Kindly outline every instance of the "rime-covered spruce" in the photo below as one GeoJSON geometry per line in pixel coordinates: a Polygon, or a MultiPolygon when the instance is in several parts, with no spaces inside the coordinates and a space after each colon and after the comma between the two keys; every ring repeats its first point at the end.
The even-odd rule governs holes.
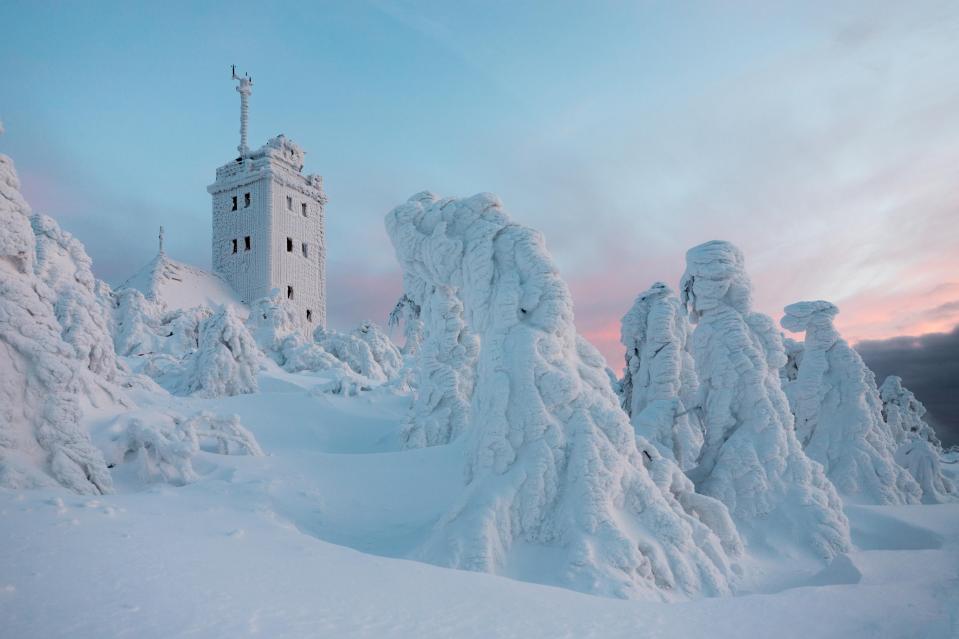
{"type": "Polygon", "coordinates": [[[822,466],[806,457],[796,436],[793,418],[781,386],[779,371],[787,363],[781,337],[770,317],[752,311],[751,288],[740,249],[725,241],[713,241],[691,248],[686,255],[686,270],[681,281],[681,296],[696,327],[692,336],[692,351],[700,383],[699,402],[704,414],[705,438],[700,464],[691,473],[701,491],[725,502],[749,542],[774,547],[791,546],[809,549],[827,560],[850,548],[849,529],[838,494],[825,475],[822,466]]]}
{"type": "MultiPolygon", "coordinates": [[[[422,192],[387,214],[386,225],[408,283],[419,280],[423,289],[413,299],[422,304],[427,293],[442,287],[461,302],[464,326],[479,338],[472,395],[459,398],[469,406],[461,442],[468,455],[464,489],[417,555],[428,561],[473,570],[524,575],[516,554],[531,546],[550,547],[557,582],[574,589],[605,595],[664,598],[729,592],[734,570],[730,558],[740,552],[741,542],[722,503],[696,493],[680,468],[635,434],[612,389],[600,353],[575,333],[570,295],[537,231],[510,222],[497,197],[483,193],[466,199],[440,199],[422,192]]],[[[449,333],[444,315],[423,313],[427,336],[449,333]]]]}

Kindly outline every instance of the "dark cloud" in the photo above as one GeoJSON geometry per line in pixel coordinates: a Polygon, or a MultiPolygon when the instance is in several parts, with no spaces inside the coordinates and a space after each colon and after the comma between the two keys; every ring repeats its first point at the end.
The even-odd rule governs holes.
{"type": "Polygon", "coordinates": [[[959,325],[949,333],[937,333],[914,337],[897,337],[885,340],[863,341],[855,346],[866,363],[875,373],[879,384],[887,375],[894,374],[903,378],[903,384],[913,392],[929,411],[929,420],[946,446],[959,444],[959,325]]]}

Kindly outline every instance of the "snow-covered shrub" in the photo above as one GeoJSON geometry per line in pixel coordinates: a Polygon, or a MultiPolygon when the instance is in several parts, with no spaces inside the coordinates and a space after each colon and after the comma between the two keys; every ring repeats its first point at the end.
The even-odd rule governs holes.
{"type": "Polygon", "coordinates": [[[92,263],[81,242],[65,231],[50,217],[38,214],[31,217],[32,228],[36,238],[36,259],[33,271],[56,295],[54,309],[64,341],[73,347],[75,355],[89,370],[107,380],[114,380],[122,369],[115,352],[111,330],[111,301],[108,287],[95,279],[92,273],[92,263]]]}
{"type": "Polygon", "coordinates": [[[786,307],[780,324],[787,330],[805,333],[804,350],[796,381],[790,383],[790,393],[794,398],[796,433],[808,456],[822,464],[829,478],[841,493],[875,504],[917,503],[921,498],[921,490],[909,473],[894,461],[895,442],[882,418],[882,405],[873,375],[856,352],[840,336],[832,324],[839,309],[827,301],[797,302],[786,307]]]}
{"type": "Polygon", "coordinates": [[[54,311],[56,293],[35,274],[35,238],[30,222],[30,209],[19,191],[19,180],[11,159],[0,153],[0,485],[15,488],[50,484],[52,479],[75,492],[94,494],[110,492],[112,481],[101,454],[92,444],[87,433],[79,426],[78,378],[81,372],[74,347],[63,341],[61,326],[54,311]]]}
{"type": "Polygon", "coordinates": [[[751,311],[751,286],[740,250],[728,242],[713,241],[691,248],[686,255],[687,266],[681,283],[681,297],[696,325],[691,344],[700,384],[700,404],[704,411],[705,439],[699,467],[690,472],[702,492],[724,501],[738,523],[756,542],[781,543],[797,540],[829,559],[849,548],[849,530],[840,499],[818,463],[811,461],[804,453],[793,429],[793,419],[780,383],[779,370],[787,363],[781,338],[770,317],[751,311]]]}
{"type": "Polygon", "coordinates": [[[140,477],[145,481],[162,481],[178,485],[189,483],[199,478],[193,466],[193,460],[204,442],[210,442],[215,448],[214,452],[225,455],[243,455],[262,456],[263,452],[252,433],[242,426],[237,415],[220,416],[204,411],[187,418],[178,415],[154,414],[124,418],[118,434],[115,438],[117,463],[136,463],[140,477]]]}
{"type": "Polygon", "coordinates": [[[391,379],[399,372],[403,365],[403,357],[400,351],[382,329],[372,321],[367,320],[360,323],[356,328],[351,331],[351,335],[367,344],[374,361],[387,379],[391,379]]]}
{"type": "Polygon", "coordinates": [[[910,438],[917,436],[928,441],[936,448],[941,449],[941,443],[936,435],[934,429],[923,419],[927,412],[924,405],[916,398],[914,394],[902,385],[902,379],[894,375],[886,377],[879,389],[883,417],[897,443],[901,443],[910,438]]]}
{"type": "Polygon", "coordinates": [[[214,397],[243,394],[256,392],[258,388],[256,376],[260,368],[261,354],[253,338],[241,320],[230,306],[223,306],[211,317],[203,321],[200,328],[198,348],[183,360],[182,370],[160,382],[176,394],[193,394],[205,397],[214,397]]]}
{"type": "Polygon", "coordinates": [[[389,315],[388,326],[390,330],[396,327],[402,322],[404,326],[404,344],[401,352],[405,356],[411,356],[415,355],[421,343],[424,329],[424,324],[421,318],[421,307],[405,292],[399,300],[389,315]]]}
{"type": "Polygon", "coordinates": [[[895,454],[895,461],[907,470],[922,488],[922,503],[945,503],[959,499],[959,490],[954,482],[944,474],[941,464],[941,450],[929,441],[919,436],[910,436],[898,448],[895,454]]]}
{"type": "Polygon", "coordinates": [[[657,446],[661,453],[677,462],[684,471],[695,466],[703,440],[702,429],[695,402],[698,385],[694,362],[685,348],[690,327],[681,303],[675,293],[664,283],[658,282],[638,296],[632,307],[622,320],[620,341],[626,348],[626,365],[624,377],[619,386],[623,406],[637,433],[657,446]]]}
{"type": "MultiPolygon", "coordinates": [[[[464,445],[469,454],[464,490],[419,552],[422,559],[478,571],[521,571],[518,565],[505,566],[517,544],[549,546],[563,562],[559,571],[566,586],[597,594],[664,597],[728,592],[733,571],[729,556],[738,552],[737,532],[719,523],[724,507],[719,502],[693,492],[693,486],[675,465],[640,438],[644,451],[610,386],[602,356],[575,332],[570,294],[537,232],[510,222],[495,195],[481,194],[464,200],[442,199],[423,192],[387,214],[386,226],[406,276],[411,274],[426,287],[445,287],[462,302],[464,323],[480,340],[464,445]]],[[[434,333],[428,318],[426,340],[434,333]]],[[[413,296],[419,304],[426,292],[413,296]]]]}
{"type": "Polygon", "coordinates": [[[398,352],[391,342],[388,350],[379,350],[379,356],[387,358],[380,361],[370,344],[375,345],[378,350],[384,347],[381,341],[389,342],[389,338],[371,323],[363,323],[369,328],[365,334],[358,328],[350,334],[340,332],[320,326],[314,330],[314,340],[326,352],[347,366],[352,372],[365,378],[371,382],[378,384],[387,382],[399,369],[395,365],[398,352]]]}
{"type": "Polygon", "coordinates": [[[154,302],[146,299],[140,291],[132,288],[123,288],[115,292],[114,327],[114,346],[117,353],[122,356],[140,355],[156,352],[162,350],[158,345],[161,341],[159,328],[163,310],[154,302]]]}

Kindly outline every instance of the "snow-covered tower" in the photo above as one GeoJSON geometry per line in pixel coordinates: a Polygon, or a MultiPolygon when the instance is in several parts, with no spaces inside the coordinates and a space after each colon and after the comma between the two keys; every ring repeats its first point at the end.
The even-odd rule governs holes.
{"type": "Polygon", "coordinates": [[[233,77],[238,83],[236,89],[241,97],[240,156],[217,169],[215,182],[207,188],[213,199],[212,228],[212,262],[214,271],[229,282],[243,301],[249,304],[277,289],[298,308],[307,331],[326,323],[324,209],[326,201],[320,175],[303,175],[304,151],[281,133],[259,148],[250,152],[247,146],[248,101],[254,81],[248,75],[238,76],[234,67],[233,77]]]}

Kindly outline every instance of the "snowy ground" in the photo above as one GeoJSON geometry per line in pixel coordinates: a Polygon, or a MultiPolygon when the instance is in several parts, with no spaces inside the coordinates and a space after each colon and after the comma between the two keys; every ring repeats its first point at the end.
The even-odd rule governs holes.
{"type": "MultiPolygon", "coordinates": [[[[409,399],[378,390],[351,398],[311,393],[323,376],[274,372],[261,374],[260,393],[212,400],[178,398],[144,393],[136,398],[141,410],[238,413],[268,456],[250,457],[202,453],[196,466],[203,478],[183,487],[142,482],[129,463],[113,468],[117,494],[90,499],[61,490],[0,492],[0,637],[21,639],[67,637],[578,637],[959,637],[959,504],[885,507],[847,506],[856,550],[822,571],[800,561],[754,556],[745,561],[748,576],[736,597],[667,604],[607,599],[497,576],[451,570],[403,559],[460,491],[463,452],[454,445],[401,451],[398,429],[409,399]]],[[[109,454],[114,415],[88,408],[87,417],[95,442],[109,454]]]]}

